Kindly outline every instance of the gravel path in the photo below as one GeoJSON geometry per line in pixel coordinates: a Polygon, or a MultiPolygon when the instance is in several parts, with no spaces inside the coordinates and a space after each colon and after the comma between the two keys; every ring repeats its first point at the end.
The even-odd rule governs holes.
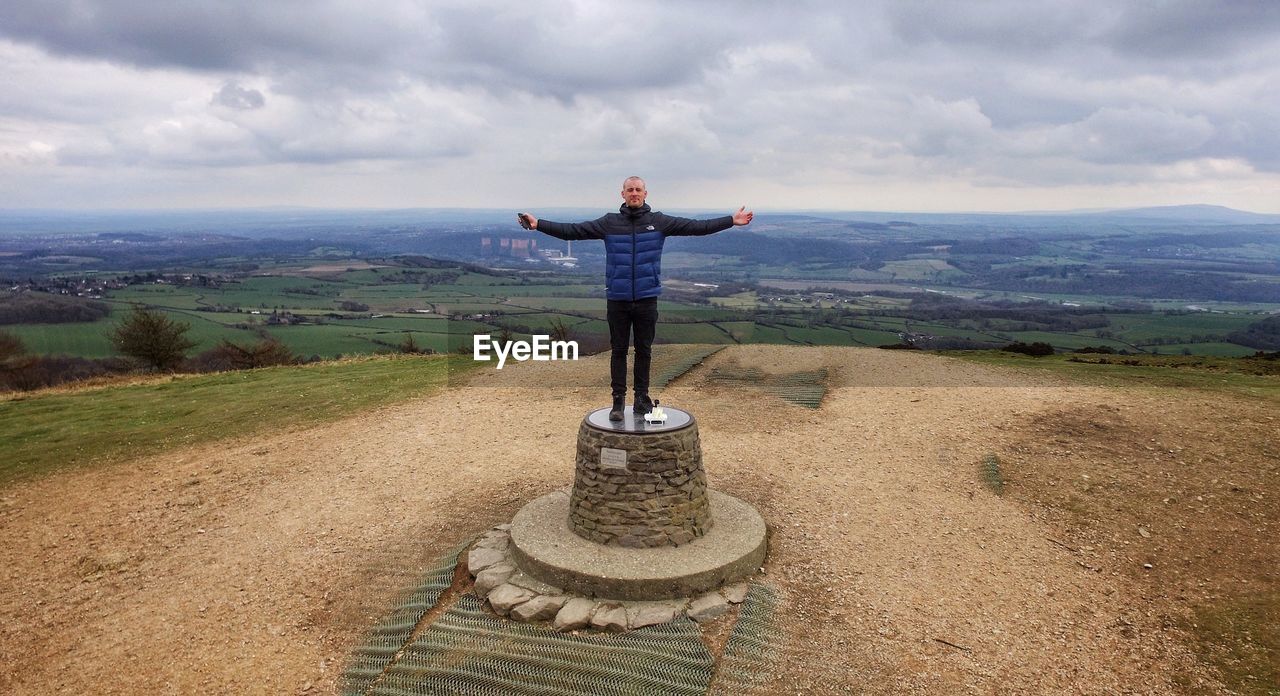
{"type": "MultiPolygon", "coordinates": [[[[314,429],[180,451],[133,462],[54,476],[0,490],[0,692],[9,694],[91,693],[331,693],[349,648],[426,560],[511,516],[527,501],[571,482],[575,433],[581,416],[606,400],[607,355],[568,364],[526,363],[479,375],[443,393],[314,429]]],[[[1029,436],[1018,428],[1039,414],[1145,399],[1141,394],[1068,385],[927,355],[870,349],[743,346],[723,350],[657,396],[698,417],[710,485],[757,505],[771,527],[771,550],[763,578],[782,591],[787,643],[774,683],[778,693],[1169,693],[1178,678],[1205,678],[1166,620],[1137,608],[1139,592],[1123,574],[1094,572],[1054,539],[1056,531],[1016,503],[991,494],[977,478],[982,457],[1029,436]],[[756,389],[723,386],[707,379],[712,367],[781,373],[827,368],[831,388],[819,410],[796,406],[756,389]]]]}

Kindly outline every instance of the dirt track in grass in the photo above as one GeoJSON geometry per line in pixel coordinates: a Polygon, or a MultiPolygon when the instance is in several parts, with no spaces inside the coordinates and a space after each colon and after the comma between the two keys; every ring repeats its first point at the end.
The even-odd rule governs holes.
{"type": "MultiPolygon", "coordinates": [[[[774,674],[777,693],[1215,693],[1223,688],[1189,649],[1186,578],[1169,570],[1160,554],[1178,548],[1161,512],[1134,521],[1148,536],[1114,536],[1126,524],[1106,498],[1126,489],[1072,473],[1077,462],[1098,478],[1118,471],[1107,462],[1157,456],[1151,438],[1184,461],[1215,456],[1222,436],[1201,426],[1208,413],[1222,426],[1263,434],[1275,412],[1225,398],[1078,386],[906,351],[746,346],[724,349],[657,396],[697,416],[710,484],[757,506],[770,525],[771,549],[763,577],[783,594],[785,653],[774,674]],[[783,373],[827,368],[830,389],[818,410],[796,406],[758,390],[709,381],[712,367],[783,373]],[[981,482],[979,463],[987,453],[1000,453],[1010,485],[1002,498],[981,482]],[[1068,513],[1097,504],[1098,523],[1091,526],[1068,513]]],[[[0,490],[0,692],[10,694],[93,693],[332,693],[349,650],[426,561],[515,513],[523,503],[571,482],[575,434],[581,415],[602,404],[608,357],[593,357],[571,364],[526,363],[478,375],[442,393],[313,429],[187,450],[30,481],[0,490]]],[[[1255,553],[1239,563],[1272,559],[1271,516],[1256,524],[1255,553]]]]}

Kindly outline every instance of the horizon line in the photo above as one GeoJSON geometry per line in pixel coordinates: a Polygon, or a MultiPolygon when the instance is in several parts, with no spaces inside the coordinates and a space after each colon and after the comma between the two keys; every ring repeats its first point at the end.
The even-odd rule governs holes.
{"type": "MultiPolygon", "coordinates": [[[[237,212],[333,212],[338,213],[440,211],[475,212],[501,212],[527,210],[568,210],[599,209],[607,206],[585,205],[564,205],[493,207],[465,206],[426,206],[386,207],[357,206],[341,207],[294,205],[268,205],[262,206],[212,207],[208,206],[176,207],[130,207],[64,208],[36,207],[0,207],[0,214],[28,213],[100,214],[156,213],[237,212]]],[[[781,214],[848,213],[923,215],[939,215],[1042,216],[1119,213],[1151,210],[1208,209],[1262,216],[1280,216],[1280,212],[1263,212],[1215,204],[1187,203],[1188,204],[1140,205],[1120,207],[1061,209],[1045,210],[918,210],[809,207],[801,208],[765,208],[768,212],[781,214]]],[[[696,207],[674,206],[668,209],[704,212],[721,211],[721,207],[696,207]]]]}

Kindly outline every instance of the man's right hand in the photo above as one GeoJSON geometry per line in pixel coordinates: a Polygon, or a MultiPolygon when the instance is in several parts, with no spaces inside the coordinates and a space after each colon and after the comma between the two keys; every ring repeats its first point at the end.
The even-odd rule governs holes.
{"type": "Polygon", "coordinates": [[[538,224],[538,219],[531,214],[522,212],[517,214],[518,221],[524,229],[537,230],[538,224]]]}

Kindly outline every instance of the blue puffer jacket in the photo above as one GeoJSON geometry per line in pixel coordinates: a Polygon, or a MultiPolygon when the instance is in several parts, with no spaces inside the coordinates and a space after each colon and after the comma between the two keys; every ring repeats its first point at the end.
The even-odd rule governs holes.
{"type": "Polygon", "coordinates": [[[732,216],[701,220],[670,216],[652,211],[648,204],[632,209],[623,204],[619,213],[607,214],[593,221],[578,223],[562,223],[539,219],[537,230],[562,240],[602,239],[605,243],[606,257],[606,295],[609,300],[635,300],[656,297],[661,293],[660,275],[662,251],[666,236],[695,236],[711,234],[734,226],[732,216]]]}

